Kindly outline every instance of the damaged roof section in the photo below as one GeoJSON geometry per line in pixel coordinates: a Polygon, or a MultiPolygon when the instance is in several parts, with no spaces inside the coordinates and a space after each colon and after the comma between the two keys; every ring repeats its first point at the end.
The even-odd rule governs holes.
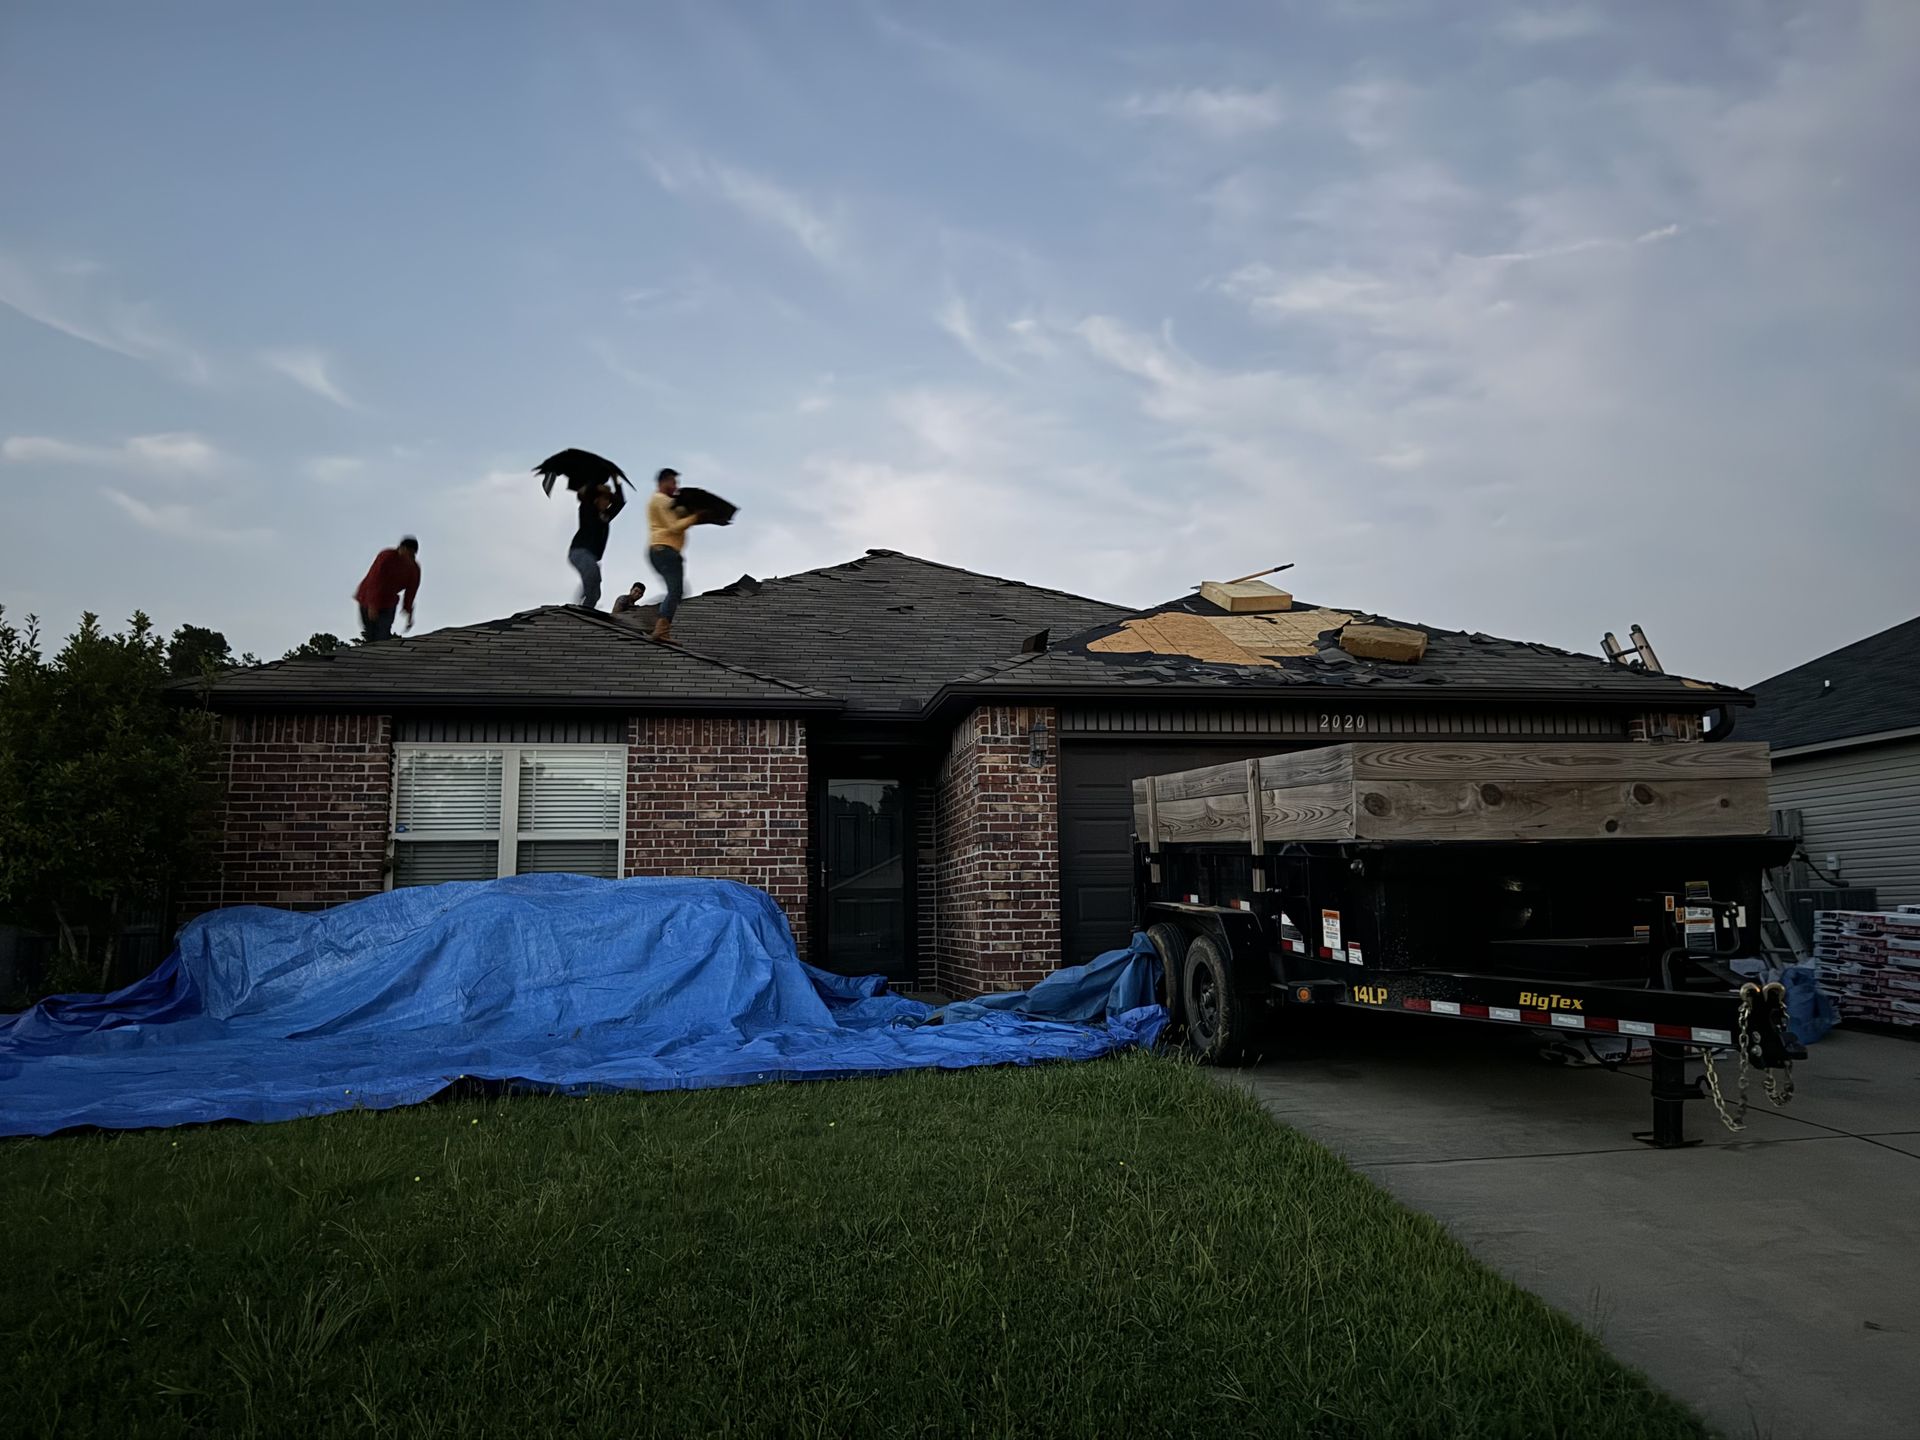
{"type": "Polygon", "coordinates": [[[1484,698],[1616,700],[1701,705],[1704,694],[1746,704],[1743,691],[1631,668],[1549,646],[1414,624],[1346,607],[1322,607],[1294,601],[1288,611],[1236,615],[1194,594],[1057,641],[1046,653],[1011,658],[964,675],[950,687],[953,692],[1029,691],[1036,694],[1145,689],[1232,691],[1333,687],[1380,691],[1460,690],[1484,698]],[[1390,660],[1367,657],[1388,648],[1413,658],[1390,660]],[[1349,638],[1358,654],[1342,647],[1349,638]]]}

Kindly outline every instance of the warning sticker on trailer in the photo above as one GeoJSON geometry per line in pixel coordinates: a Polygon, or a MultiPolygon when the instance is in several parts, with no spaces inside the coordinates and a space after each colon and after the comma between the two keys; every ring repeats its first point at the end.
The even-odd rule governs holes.
{"type": "Polygon", "coordinates": [[[1324,909],[1321,911],[1322,945],[1328,952],[1338,955],[1342,949],[1341,920],[1338,910],[1324,909]]]}
{"type": "Polygon", "coordinates": [[[1685,948],[1690,951],[1711,951],[1715,945],[1713,910],[1709,907],[1688,905],[1684,908],[1683,921],[1685,948]]]}
{"type": "Polygon", "coordinates": [[[1292,953],[1306,954],[1307,948],[1304,935],[1284,910],[1279,916],[1279,925],[1281,941],[1285,948],[1292,953]]]}
{"type": "Polygon", "coordinates": [[[1346,956],[1349,963],[1357,966],[1363,964],[1361,949],[1357,944],[1349,944],[1346,948],[1346,956]]]}

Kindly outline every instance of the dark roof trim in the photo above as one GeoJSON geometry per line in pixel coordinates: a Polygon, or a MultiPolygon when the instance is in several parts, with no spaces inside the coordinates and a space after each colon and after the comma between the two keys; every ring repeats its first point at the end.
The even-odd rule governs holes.
{"type": "Polygon", "coordinates": [[[1743,691],[1662,688],[1639,696],[1579,689],[1449,687],[1436,689],[1301,683],[1259,688],[1180,683],[1132,684],[1039,685],[1029,688],[1003,683],[966,682],[945,686],[922,708],[921,717],[930,719],[978,701],[1021,704],[1099,700],[1150,705],[1167,699],[1202,700],[1214,705],[1260,707],[1295,701],[1404,708],[1452,709],[1470,705],[1546,706],[1551,708],[1586,707],[1627,710],[1678,709],[1707,712],[1729,705],[1752,707],[1755,697],[1743,691]]]}
{"type": "MultiPolygon", "coordinates": [[[[509,713],[555,711],[635,714],[736,715],[837,714],[844,708],[843,702],[830,697],[700,699],[684,697],[661,698],[605,696],[553,695],[525,692],[513,695],[437,693],[398,696],[386,691],[342,690],[328,692],[216,694],[206,697],[210,709],[220,713],[273,711],[288,712],[428,713],[445,710],[509,713]]],[[[202,692],[172,686],[170,695],[180,703],[197,703],[202,692]]]]}
{"type": "Polygon", "coordinates": [[[1857,735],[1771,749],[1772,758],[1779,760],[1893,742],[1908,739],[1920,738],[1920,725],[1857,735]]]}

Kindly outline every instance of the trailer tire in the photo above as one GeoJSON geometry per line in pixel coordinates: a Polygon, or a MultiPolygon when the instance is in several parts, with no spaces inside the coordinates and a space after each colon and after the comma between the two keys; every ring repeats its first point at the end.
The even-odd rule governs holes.
{"type": "Polygon", "coordinates": [[[1189,943],[1183,967],[1182,999],[1188,1037],[1197,1059],[1206,1064],[1227,1065],[1237,1064],[1245,1051],[1251,1018],[1235,987],[1231,963],[1224,947],[1210,936],[1199,935],[1189,943]]]}
{"type": "Polygon", "coordinates": [[[1169,1014],[1168,1031],[1176,1034],[1184,1024],[1185,1010],[1183,990],[1187,936],[1177,925],[1161,921],[1149,927],[1145,934],[1155,950],[1161,966],[1159,1001],[1169,1014]]]}

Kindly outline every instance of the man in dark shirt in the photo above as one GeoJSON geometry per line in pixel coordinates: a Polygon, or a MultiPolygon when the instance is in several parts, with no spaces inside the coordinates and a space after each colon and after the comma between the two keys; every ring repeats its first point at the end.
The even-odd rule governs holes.
{"type": "Polygon", "coordinates": [[[608,541],[611,522],[625,506],[625,494],[605,484],[581,491],[579,503],[579,523],[570,545],[569,560],[581,577],[581,596],[578,603],[589,609],[596,609],[601,590],[600,564],[608,541]]]}
{"type": "Polygon", "coordinates": [[[360,615],[363,639],[368,642],[391,638],[396,611],[404,600],[407,630],[412,629],[415,601],[420,582],[417,539],[407,535],[397,546],[380,551],[355,593],[360,615]]]}

